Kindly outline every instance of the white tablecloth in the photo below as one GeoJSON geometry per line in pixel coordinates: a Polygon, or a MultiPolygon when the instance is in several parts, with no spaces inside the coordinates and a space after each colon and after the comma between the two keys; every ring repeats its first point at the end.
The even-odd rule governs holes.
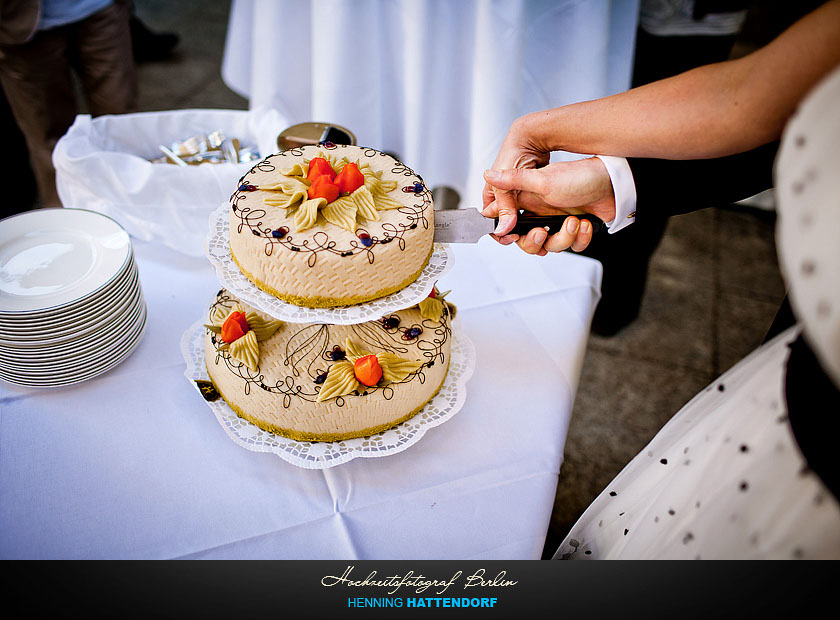
{"type": "Polygon", "coordinates": [[[388,457],[355,460],[327,470],[302,470],[271,454],[247,451],[227,436],[204,401],[185,377],[179,343],[182,333],[202,315],[219,286],[208,260],[188,257],[158,245],[135,241],[135,252],[150,316],[147,332],[135,354],[111,372],[77,386],[45,390],[23,388],[0,382],[0,559],[85,558],[539,559],[552,509],[563,448],[592,313],[600,286],[600,263],[573,254],[553,255],[541,260],[487,239],[476,246],[454,246],[455,265],[440,284],[459,308],[460,327],[475,344],[478,359],[464,408],[448,422],[431,430],[413,447],[388,457]]]}
{"type": "Polygon", "coordinates": [[[355,133],[359,144],[393,152],[421,174],[430,187],[445,185],[457,189],[466,205],[479,203],[483,171],[491,166],[510,124],[521,114],[612,94],[629,88],[639,0],[388,0],[304,2],[300,0],[234,0],[231,10],[222,71],[225,84],[249,100],[249,106],[275,108],[292,123],[315,121],[341,124],[355,133]]]}

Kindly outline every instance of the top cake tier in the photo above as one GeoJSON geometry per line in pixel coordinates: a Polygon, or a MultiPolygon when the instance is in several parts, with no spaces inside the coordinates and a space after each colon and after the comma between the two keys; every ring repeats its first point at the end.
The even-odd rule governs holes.
{"type": "Polygon", "coordinates": [[[243,176],[231,198],[229,211],[231,256],[244,275],[260,289],[288,303],[313,308],[325,308],[365,303],[399,291],[416,280],[428,262],[434,247],[434,210],[431,192],[415,172],[389,155],[370,148],[323,143],[284,151],[267,157],[243,176]]]}

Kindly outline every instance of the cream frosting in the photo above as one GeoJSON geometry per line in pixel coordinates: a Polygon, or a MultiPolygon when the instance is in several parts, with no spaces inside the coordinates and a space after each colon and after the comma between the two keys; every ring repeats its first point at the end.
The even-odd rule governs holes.
{"type": "Polygon", "coordinates": [[[205,362],[214,387],[238,414],[263,429],[298,440],[333,441],[380,432],[414,415],[437,393],[445,378],[450,359],[452,306],[443,302],[438,319],[424,318],[417,306],[402,310],[380,320],[354,325],[339,325],[280,323],[270,335],[263,339],[258,338],[256,329],[250,331],[259,342],[259,359],[256,369],[245,359],[234,356],[233,347],[223,342],[215,327],[221,317],[241,309],[250,320],[271,322],[271,318],[261,314],[222,290],[209,310],[205,342],[205,362]],[[367,355],[375,355],[382,369],[382,378],[372,387],[360,383],[354,373],[354,362],[367,355]]]}
{"type": "Polygon", "coordinates": [[[370,148],[324,144],[287,150],[264,159],[243,177],[230,202],[230,246],[232,257],[245,275],[260,288],[290,303],[313,307],[339,306],[365,302],[397,291],[414,281],[422,271],[432,253],[434,232],[434,210],[431,192],[416,173],[389,155],[370,148]],[[331,201],[309,197],[308,163],[317,157],[324,157],[338,173],[349,163],[355,163],[364,177],[364,185],[331,201]]]}

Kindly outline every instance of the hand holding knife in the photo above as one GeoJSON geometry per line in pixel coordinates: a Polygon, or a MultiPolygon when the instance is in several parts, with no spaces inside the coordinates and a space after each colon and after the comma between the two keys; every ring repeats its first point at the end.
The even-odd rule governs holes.
{"type": "MultiPolygon", "coordinates": [[[[475,243],[485,235],[494,232],[498,223],[498,218],[490,218],[483,216],[476,207],[435,211],[435,228],[434,241],[440,243],[475,243]]],[[[509,234],[525,235],[534,228],[541,227],[546,228],[549,235],[559,232],[570,214],[565,214],[546,216],[529,214],[520,212],[517,217],[517,222],[513,230],[509,234]]],[[[587,220],[593,225],[593,235],[603,224],[601,220],[595,216],[588,214],[574,214],[573,216],[581,220],[587,220]]]]}

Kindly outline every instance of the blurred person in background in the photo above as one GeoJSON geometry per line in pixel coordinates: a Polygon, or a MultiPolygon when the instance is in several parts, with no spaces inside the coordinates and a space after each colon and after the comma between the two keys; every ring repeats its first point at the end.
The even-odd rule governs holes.
{"type": "Polygon", "coordinates": [[[51,159],[55,144],[71,125],[77,113],[76,80],[92,116],[132,112],[136,109],[137,85],[130,27],[131,5],[125,0],[0,0],[0,82],[16,123],[25,139],[36,181],[40,205],[50,207],[61,206],[56,190],[54,169],[51,159]]]}

